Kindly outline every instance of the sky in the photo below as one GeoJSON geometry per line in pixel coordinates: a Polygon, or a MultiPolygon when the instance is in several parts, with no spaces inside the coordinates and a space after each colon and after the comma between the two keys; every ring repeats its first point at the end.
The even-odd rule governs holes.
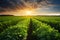
{"type": "MultiPolygon", "coordinates": [[[[36,10],[38,13],[42,13],[42,12],[45,13],[45,12],[50,14],[50,13],[56,13],[56,14],[59,13],[60,14],[60,0],[0,0],[0,14],[2,14],[4,12],[8,11],[9,13],[10,11],[16,11],[16,10],[20,10],[26,7],[34,7],[34,9],[38,9],[38,10],[36,10]],[[34,4],[32,5],[32,4],[34,4]],[[31,5],[30,5],[31,4],[31,5]],[[34,6],[33,6],[34,5],[34,6]]],[[[12,14],[11,12],[10,14],[12,14]]]]}

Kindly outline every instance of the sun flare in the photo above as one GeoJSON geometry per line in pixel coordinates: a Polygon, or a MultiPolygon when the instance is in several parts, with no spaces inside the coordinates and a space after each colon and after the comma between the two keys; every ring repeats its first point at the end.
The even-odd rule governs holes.
{"type": "Polygon", "coordinates": [[[31,16],[36,14],[36,12],[33,8],[31,9],[27,8],[25,9],[19,10],[15,13],[18,13],[14,15],[21,16],[31,16]]]}
{"type": "Polygon", "coordinates": [[[24,15],[33,15],[34,14],[34,10],[30,9],[26,9],[19,11],[24,15]]]}
{"type": "Polygon", "coordinates": [[[32,15],[33,12],[29,10],[25,11],[26,15],[32,15]]]}

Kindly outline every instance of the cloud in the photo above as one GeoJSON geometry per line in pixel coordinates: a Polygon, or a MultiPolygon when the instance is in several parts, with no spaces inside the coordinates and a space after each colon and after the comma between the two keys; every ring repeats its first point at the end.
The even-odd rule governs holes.
{"type": "Polygon", "coordinates": [[[56,12],[60,10],[60,5],[59,7],[60,1],[60,0],[0,0],[0,12],[11,11],[12,11],[25,8],[26,7],[39,8],[43,8],[47,7],[51,9],[49,10],[53,10],[56,11],[56,12]]]}
{"type": "Polygon", "coordinates": [[[24,5],[21,1],[22,0],[0,0],[0,12],[4,10],[4,11],[8,10],[12,10],[18,8],[18,5],[20,7],[24,5]]]}
{"type": "Polygon", "coordinates": [[[4,10],[5,9],[13,9],[17,8],[18,9],[24,7],[28,7],[28,5],[30,6],[36,5],[34,6],[39,7],[38,5],[41,5],[39,6],[44,5],[47,3],[43,2],[46,0],[0,0],[0,9],[4,10]],[[28,4],[28,3],[29,3],[30,4],[28,4]],[[45,4],[43,4],[43,3],[44,3],[45,4]]]}

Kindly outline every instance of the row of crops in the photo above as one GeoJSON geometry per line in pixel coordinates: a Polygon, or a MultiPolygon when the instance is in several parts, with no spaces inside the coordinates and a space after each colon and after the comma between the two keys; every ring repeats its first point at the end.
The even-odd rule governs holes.
{"type": "Polygon", "coordinates": [[[16,17],[12,16],[14,17],[10,16],[11,17],[7,16],[9,17],[0,17],[1,21],[0,22],[0,40],[25,40],[27,35],[27,33],[29,22],[30,21],[28,17],[28,19],[23,17],[16,17]]]}
{"type": "Polygon", "coordinates": [[[56,16],[58,17],[54,17],[48,16],[50,17],[35,17],[36,20],[37,18],[37,20],[49,25],[53,28],[54,28],[60,32],[60,17],[56,16]]]}
{"type": "Polygon", "coordinates": [[[35,19],[31,20],[33,21],[33,27],[34,25],[33,29],[34,27],[33,32],[32,36],[33,34],[33,39],[36,40],[60,40],[60,33],[56,30],[53,28],[51,28],[51,26],[47,24],[43,23],[42,22],[35,19]]]}
{"type": "Polygon", "coordinates": [[[48,24],[49,22],[53,22],[52,23],[54,22],[54,24],[55,25],[56,21],[58,24],[60,24],[58,22],[60,21],[59,17],[30,17],[32,18],[28,17],[17,17],[11,16],[5,17],[7,16],[3,17],[5,16],[1,17],[0,16],[1,21],[0,19],[0,40],[60,40],[60,33],[58,28],[59,27],[55,28],[57,26],[50,26],[52,25],[48,24]],[[52,20],[55,20],[55,23],[54,21],[52,20]]]}
{"type": "Polygon", "coordinates": [[[1,17],[0,18],[0,33],[5,29],[11,26],[15,25],[20,21],[24,19],[25,19],[27,18],[17,17],[12,16],[14,17],[10,16],[11,17],[7,16],[5,17],[3,16],[1,17]]]}
{"type": "Polygon", "coordinates": [[[13,26],[9,27],[5,30],[2,32],[1,31],[0,37],[1,39],[0,40],[19,40],[26,39],[27,33],[27,27],[29,23],[28,24],[28,20],[24,20],[20,22],[13,26]]]}

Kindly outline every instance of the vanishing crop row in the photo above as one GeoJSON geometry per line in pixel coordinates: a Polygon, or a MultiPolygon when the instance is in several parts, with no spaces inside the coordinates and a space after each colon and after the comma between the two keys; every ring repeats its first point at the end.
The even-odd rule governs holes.
{"type": "Polygon", "coordinates": [[[60,17],[36,17],[34,18],[40,21],[49,25],[53,28],[53,27],[60,32],[60,17]]]}
{"type": "Polygon", "coordinates": [[[18,22],[16,25],[8,27],[7,29],[0,33],[0,40],[25,40],[26,39],[28,27],[29,23],[29,19],[25,19],[25,20],[18,22]]]}
{"type": "Polygon", "coordinates": [[[0,33],[4,30],[9,27],[17,24],[18,22],[23,20],[27,18],[17,17],[3,17],[5,18],[1,17],[0,18],[0,33]]]}
{"type": "Polygon", "coordinates": [[[33,29],[32,38],[31,40],[59,40],[60,38],[60,34],[57,29],[56,31],[53,27],[52,29],[51,26],[47,24],[43,23],[42,22],[35,19],[32,19],[32,21],[33,27],[32,25],[33,29]]]}

